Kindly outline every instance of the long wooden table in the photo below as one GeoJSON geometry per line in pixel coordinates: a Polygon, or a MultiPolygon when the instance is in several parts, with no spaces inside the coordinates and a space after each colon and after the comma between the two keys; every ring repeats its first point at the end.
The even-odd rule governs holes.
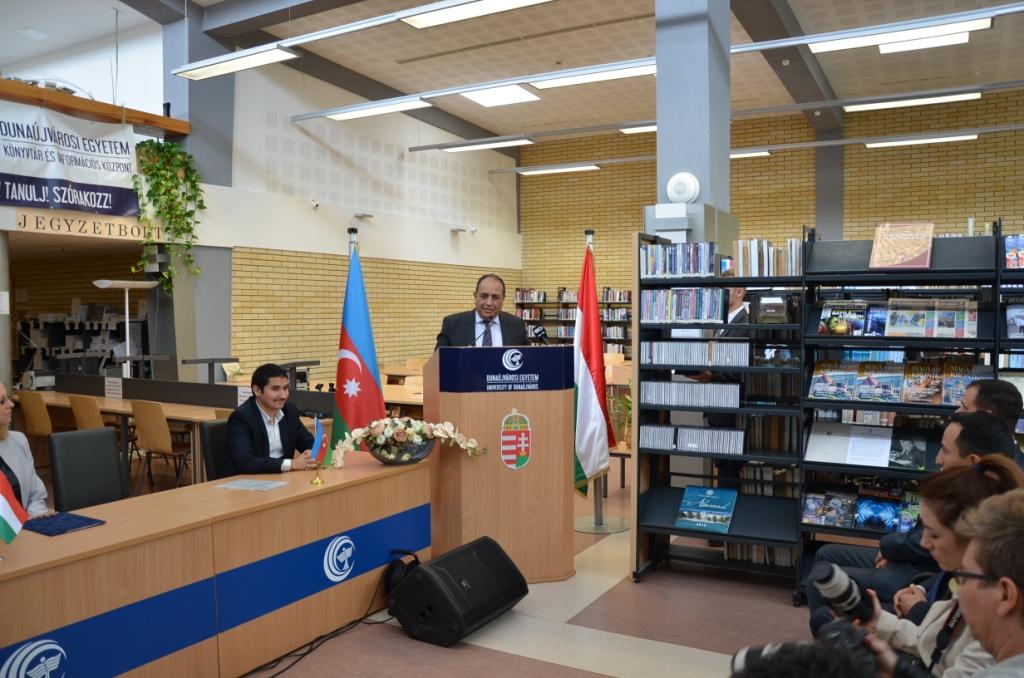
{"type": "Polygon", "coordinates": [[[129,499],[77,511],[107,521],[104,525],[52,538],[24,531],[9,545],[0,545],[0,667],[18,665],[23,672],[50,659],[52,675],[112,675],[132,671],[140,675],[237,676],[383,606],[379,576],[397,548],[430,557],[429,465],[425,463],[409,466],[383,466],[360,453],[346,459],[346,468],[321,471],[324,486],[311,486],[312,471],[243,478],[288,482],[286,486],[264,492],[221,489],[222,480],[129,499]]]}
{"type": "MultiPolygon", "coordinates": [[[[189,424],[190,431],[190,450],[192,477],[193,484],[200,482],[204,477],[200,444],[199,423],[216,419],[216,408],[196,405],[161,402],[167,420],[189,424]]],[[[95,397],[101,413],[115,415],[119,418],[122,430],[122,453],[126,471],[130,460],[128,429],[128,419],[132,413],[131,400],[113,398],[95,397]]],[[[71,409],[69,394],[51,391],[39,391],[48,407],[71,409]]],[[[16,392],[14,398],[18,397],[16,392]]]]}

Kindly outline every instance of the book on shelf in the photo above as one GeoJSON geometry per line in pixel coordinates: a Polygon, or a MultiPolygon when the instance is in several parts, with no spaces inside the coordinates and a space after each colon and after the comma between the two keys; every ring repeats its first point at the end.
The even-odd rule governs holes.
{"type": "Polygon", "coordinates": [[[934,233],[934,224],[927,223],[917,224],[901,224],[883,223],[876,227],[869,263],[869,269],[928,269],[931,264],[932,240],[934,233]]]}
{"type": "Polygon", "coordinates": [[[729,366],[748,366],[750,358],[750,344],[743,342],[690,342],[653,341],[640,343],[641,364],[688,365],[703,365],[716,367],[729,366]]]}
{"type": "Polygon", "coordinates": [[[1004,236],[1005,268],[1012,269],[1024,268],[1024,235],[1016,234],[1012,234],[1004,236]]]}
{"type": "Polygon", "coordinates": [[[890,428],[854,425],[832,421],[819,420],[812,423],[804,460],[808,462],[875,467],[881,468],[888,467],[893,433],[890,428]]]}
{"type": "Polygon", "coordinates": [[[828,301],[823,306],[818,328],[818,335],[863,336],[866,315],[867,303],[862,301],[828,301]]]}
{"type": "Polygon", "coordinates": [[[641,382],[641,404],[653,405],[689,407],[736,408],[740,407],[740,385],[735,383],[711,383],[652,381],[641,382]]]}
{"type": "Polygon", "coordinates": [[[867,305],[864,329],[864,336],[885,336],[886,332],[887,322],[888,308],[886,304],[882,304],[872,303],[867,305]]]}
{"type": "Polygon", "coordinates": [[[681,499],[675,524],[676,528],[728,534],[737,497],[737,490],[728,488],[713,488],[701,486],[687,486],[681,499]]]}
{"type": "Polygon", "coordinates": [[[901,398],[903,377],[903,365],[894,363],[866,361],[859,364],[856,388],[856,400],[867,402],[899,403],[901,398]]]}
{"type": "Polygon", "coordinates": [[[697,323],[724,324],[727,305],[724,289],[719,288],[671,288],[641,290],[640,308],[641,322],[650,323],[697,323]]]}
{"type": "Polygon", "coordinates": [[[544,303],[546,300],[546,291],[529,288],[516,288],[515,293],[515,303],[544,303]]]}
{"type": "Polygon", "coordinates": [[[941,361],[916,361],[905,363],[904,372],[903,388],[901,400],[904,404],[925,405],[942,405],[943,366],[941,361]]]}
{"type": "Polygon", "coordinates": [[[890,532],[895,532],[898,526],[900,506],[900,502],[887,498],[860,496],[857,500],[854,528],[890,532]]]}
{"type": "Polygon", "coordinates": [[[901,533],[906,533],[913,529],[916,525],[919,519],[920,514],[919,503],[920,505],[919,493],[905,490],[902,494],[902,501],[900,507],[897,525],[897,531],[901,533]]]}
{"type": "Polygon", "coordinates": [[[789,238],[784,246],[775,246],[770,241],[759,239],[748,239],[732,241],[732,246],[735,275],[739,277],[760,277],[797,276],[802,274],[802,249],[803,243],[800,238],[789,238]]]}
{"type": "Polygon", "coordinates": [[[912,433],[901,429],[893,434],[889,455],[889,468],[924,471],[926,467],[927,457],[927,441],[924,435],[912,433]]]}
{"type": "Polygon", "coordinates": [[[962,401],[964,392],[969,385],[979,379],[992,377],[992,367],[975,363],[972,356],[948,356],[944,359],[943,370],[942,393],[941,405],[959,406],[962,401]]]}
{"type": "Polygon", "coordinates": [[[821,493],[809,492],[805,494],[802,509],[801,522],[805,524],[821,524],[822,517],[824,512],[825,494],[821,493]]]}
{"type": "Polygon", "coordinates": [[[820,525],[844,528],[853,528],[855,519],[857,495],[851,493],[835,491],[830,491],[825,493],[821,508],[820,525]]]}
{"type": "Polygon", "coordinates": [[[1008,339],[1024,339],[1024,297],[1008,297],[1005,314],[1006,328],[1006,335],[1008,339]]]}
{"type": "Polygon", "coordinates": [[[713,277],[718,269],[720,258],[716,253],[715,242],[694,242],[692,243],[641,243],[639,247],[639,267],[641,279],[684,277],[713,277]]]}
{"type": "Polygon", "coordinates": [[[740,429],[718,428],[691,426],[671,426],[642,424],[639,431],[639,444],[641,448],[686,452],[694,454],[725,454],[742,455],[744,451],[744,431],[740,429]]]}
{"type": "Polygon", "coordinates": [[[888,303],[888,317],[886,327],[886,336],[893,337],[922,337],[931,336],[934,332],[934,316],[935,312],[934,301],[929,299],[891,299],[888,303]]]}
{"type": "Polygon", "coordinates": [[[825,360],[815,363],[808,397],[813,399],[834,400],[853,400],[855,395],[858,370],[855,363],[830,360],[825,360]]]}
{"type": "Polygon", "coordinates": [[[791,322],[790,306],[787,302],[787,297],[779,296],[756,296],[756,305],[753,315],[756,323],[763,324],[783,324],[791,322]]]}

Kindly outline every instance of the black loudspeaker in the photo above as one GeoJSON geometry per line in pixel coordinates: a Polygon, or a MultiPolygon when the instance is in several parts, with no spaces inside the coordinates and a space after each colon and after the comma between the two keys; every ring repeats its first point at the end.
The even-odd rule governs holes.
{"type": "Polygon", "coordinates": [[[411,638],[447,647],[486,624],[513,607],[528,593],[527,583],[515,564],[494,540],[485,536],[447,553],[432,561],[409,569],[388,596],[389,613],[397,619],[411,638]]]}

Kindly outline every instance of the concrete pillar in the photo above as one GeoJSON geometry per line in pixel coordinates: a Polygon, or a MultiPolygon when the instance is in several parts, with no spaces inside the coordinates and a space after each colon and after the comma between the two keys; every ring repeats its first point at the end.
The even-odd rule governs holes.
{"type": "Polygon", "coordinates": [[[730,53],[730,3],[722,0],[656,0],[657,122],[657,161],[658,203],[668,202],[665,185],[671,176],[682,171],[690,172],[698,178],[702,189],[696,202],[709,204],[725,212],[730,211],[730,53]]]}
{"type": "MultiPolygon", "coordinates": [[[[816,225],[818,238],[822,240],[838,241],[843,239],[843,179],[844,145],[820,147],[815,149],[816,170],[815,175],[816,201],[816,225]]],[[[841,129],[830,132],[818,132],[815,138],[819,140],[843,138],[841,129]]]]}

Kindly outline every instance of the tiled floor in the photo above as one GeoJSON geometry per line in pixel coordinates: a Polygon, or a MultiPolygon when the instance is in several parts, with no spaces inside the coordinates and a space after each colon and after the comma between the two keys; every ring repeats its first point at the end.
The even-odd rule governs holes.
{"type": "MultiPolygon", "coordinates": [[[[704,568],[676,566],[651,573],[640,583],[632,582],[629,563],[629,532],[605,536],[575,533],[576,575],[565,582],[531,585],[529,595],[508,613],[447,649],[408,639],[395,622],[362,626],[327,642],[288,673],[297,676],[333,676],[342,673],[365,676],[482,676],[596,676],[711,678],[728,675],[729,657],[740,646],[808,637],[805,609],[793,609],[790,599],[792,582],[730,574],[704,568]]],[[[609,496],[604,509],[608,517],[629,515],[629,486],[619,490],[618,463],[613,463],[609,496]]],[[[576,516],[592,516],[592,505],[586,499],[576,498],[576,516]]],[[[259,674],[270,676],[287,664],[259,674]]],[[[381,612],[374,619],[386,619],[381,612]]]]}

